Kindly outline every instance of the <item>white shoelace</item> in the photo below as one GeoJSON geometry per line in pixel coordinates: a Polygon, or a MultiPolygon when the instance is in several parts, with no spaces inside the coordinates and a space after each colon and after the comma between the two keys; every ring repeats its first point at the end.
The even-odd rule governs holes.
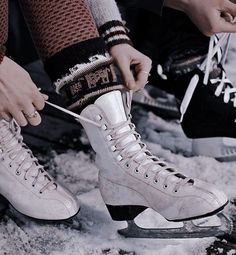
{"type": "MultiPolygon", "coordinates": [[[[163,184],[164,188],[167,188],[170,182],[175,183],[173,192],[178,192],[179,188],[187,184],[192,186],[194,182],[192,179],[186,177],[174,169],[165,162],[161,160],[157,157],[152,155],[152,153],[148,150],[146,146],[141,140],[141,136],[135,130],[135,125],[131,121],[131,117],[130,113],[127,120],[114,125],[110,125],[109,127],[105,126],[98,122],[93,121],[75,113],[65,109],[57,105],[53,104],[49,102],[45,102],[53,107],[74,117],[77,121],[81,120],[94,125],[105,130],[110,131],[107,137],[111,144],[110,143],[113,152],[118,152],[117,160],[120,161],[124,160],[126,168],[129,168],[134,160],[139,166],[135,171],[139,173],[141,167],[145,166],[145,170],[144,177],[149,178],[150,171],[154,171],[154,182],[157,183],[161,180],[160,179],[164,180],[163,184]],[[125,144],[123,141],[130,137],[134,138],[136,139],[130,139],[125,144]]],[[[126,100],[127,99],[126,105],[128,112],[131,106],[132,94],[133,93],[127,92],[126,100]]]]}
{"type": "Polygon", "coordinates": [[[38,161],[33,155],[31,151],[23,142],[23,138],[20,132],[21,132],[20,128],[13,119],[9,124],[5,121],[1,120],[0,123],[1,134],[0,135],[0,158],[3,162],[6,157],[9,157],[11,160],[11,164],[10,162],[9,167],[16,167],[16,174],[19,175],[23,172],[24,174],[24,179],[33,178],[32,184],[33,188],[38,182],[42,188],[41,188],[39,192],[42,193],[46,190],[50,188],[51,189],[56,189],[57,186],[52,179],[38,162],[38,161]]]}
{"type": "MultiPolygon", "coordinates": [[[[236,107],[236,88],[232,85],[231,81],[227,78],[224,69],[221,73],[221,77],[214,78],[210,78],[210,74],[214,64],[216,60],[218,64],[222,63],[220,64],[224,65],[228,51],[230,42],[231,34],[225,33],[219,38],[215,35],[210,38],[209,48],[207,58],[203,62],[199,68],[204,72],[205,72],[203,84],[207,85],[210,79],[211,84],[216,85],[215,96],[218,97],[223,94],[224,103],[228,103],[231,101],[233,102],[233,106],[236,107]],[[222,52],[222,47],[225,43],[226,41],[226,46],[223,55],[222,52]]],[[[198,75],[195,75],[192,79],[190,83],[186,92],[180,108],[181,114],[181,122],[183,119],[184,115],[186,112],[194,92],[198,84],[199,80],[198,75]]]]}

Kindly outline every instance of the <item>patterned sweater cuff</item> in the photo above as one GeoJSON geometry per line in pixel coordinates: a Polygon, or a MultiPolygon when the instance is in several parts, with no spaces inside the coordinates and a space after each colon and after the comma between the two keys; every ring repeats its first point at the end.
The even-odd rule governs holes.
{"type": "Polygon", "coordinates": [[[121,21],[115,20],[113,20],[106,23],[99,28],[99,32],[100,34],[103,38],[106,44],[109,49],[113,46],[124,43],[132,45],[132,43],[130,39],[127,34],[127,29],[121,21]]]}

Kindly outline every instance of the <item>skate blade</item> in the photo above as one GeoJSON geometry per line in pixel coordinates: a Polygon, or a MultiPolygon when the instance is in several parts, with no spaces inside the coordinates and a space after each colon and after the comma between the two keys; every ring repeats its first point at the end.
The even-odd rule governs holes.
{"type": "Polygon", "coordinates": [[[233,222],[226,216],[222,213],[217,215],[221,222],[221,226],[199,226],[195,225],[192,221],[187,221],[183,222],[183,227],[178,228],[148,229],[142,228],[137,225],[133,220],[127,221],[128,227],[124,229],[118,230],[119,234],[127,238],[151,238],[168,239],[191,238],[219,237],[222,237],[226,235],[230,235],[233,230],[233,222]]]}

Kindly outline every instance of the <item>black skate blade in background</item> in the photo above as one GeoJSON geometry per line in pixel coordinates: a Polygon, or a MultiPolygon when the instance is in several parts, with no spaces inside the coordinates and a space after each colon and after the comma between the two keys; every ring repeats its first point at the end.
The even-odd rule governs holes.
{"type": "Polygon", "coordinates": [[[150,229],[142,228],[136,225],[135,220],[127,221],[128,227],[124,229],[118,230],[119,234],[127,238],[154,238],[165,239],[194,238],[217,237],[221,237],[232,234],[233,228],[233,224],[231,220],[226,216],[222,213],[219,213],[218,216],[221,221],[221,226],[199,226],[195,225],[192,221],[183,222],[183,227],[177,228],[150,229]]]}

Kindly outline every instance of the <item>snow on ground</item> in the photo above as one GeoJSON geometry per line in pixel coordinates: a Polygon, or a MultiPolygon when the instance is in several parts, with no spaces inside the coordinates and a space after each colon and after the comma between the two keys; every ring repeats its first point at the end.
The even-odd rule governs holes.
{"type": "MultiPolygon", "coordinates": [[[[99,193],[97,180],[98,170],[94,164],[93,155],[87,155],[83,152],[69,151],[59,155],[55,153],[51,154],[52,158],[48,162],[49,170],[58,180],[66,185],[73,193],[77,195],[81,205],[81,212],[75,219],[65,224],[51,224],[35,222],[12,211],[9,212],[0,223],[0,254],[39,255],[43,254],[58,255],[98,255],[102,254],[113,255],[123,254],[132,255],[201,255],[205,254],[205,249],[213,242],[213,238],[187,240],[171,240],[125,239],[117,234],[117,229],[125,227],[125,223],[121,223],[112,221],[107,211],[99,193]]],[[[231,197],[236,197],[236,191],[234,188],[236,162],[228,163],[220,163],[214,159],[203,157],[189,157],[183,156],[185,149],[189,150],[189,141],[185,140],[177,124],[157,118],[154,114],[147,114],[148,120],[148,129],[142,131],[144,137],[150,134],[148,145],[154,153],[176,165],[185,173],[194,177],[200,177],[204,180],[215,183],[231,197]],[[176,149],[183,152],[177,154],[162,148],[161,144],[169,138],[176,149]],[[157,128],[161,131],[160,124],[166,127],[165,132],[161,133],[155,133],[157,128]],[[157,138],[159,145],[156,144],[157,138]]],[[[136,220],[141,226],[152,227],[175,227],[176,223],[167,223],[162,217],[150,210],[148,210],[136,220]]],[[[86,142],[86,138],[81,139],[86,142]]]]}
{"type": "MultiPolygon", "coordinates": [[[[49,172],[56,177],[57,180],[65,184],[77,197],[81,205],[81,213],[72,220],[62,224],[52,224],[33,221],[17,213],[11,209],[0,222],[0,255],[97,255],[183,255],[201,255],[205,254],[205,249],[213,242],[214,238],[197,239],[187,240],[170,240],[126,239],[117,234],[117,230],[124,227],[126,223],[122,223],[112,221],[107,211],[99,193],[97,180],[98,170],[94,164],[93,153],[87,155],[83,152],[69,151],[59,155],[53,152],[50,154],[51,160],[46,160],[49,167],[49,172]]],[[[202,157],[193,157],[191,140],[185,138],[180,127],[176,122],[166,121],[158,117],[151,113],[144,113],[138,124],[138,127],[153,153],[161,157],[178,166],[181,171],[186,174],[216,184],[218,188],[224,190],[230,198],[236,197],[235,181],[236,179],[236,162],[221,163],[212,158],[202,157]]],[[[161,217],[151,210],[148,210],[137,218],[138,223],[143,226],[154,227],[176,226],[176,224],[168,223],[161,217]]],[[[233,70],[236,59],[235,49],[231,49],[228,64],[228,69],[231,74],[232,79],[236,81],[236,75],[232,75],[233,70]]],[[[86,137],[81,138],[86,144],[87,140],[86,137]]],[[[233,250],[229,254],[236,254],[233,250]]]]}

